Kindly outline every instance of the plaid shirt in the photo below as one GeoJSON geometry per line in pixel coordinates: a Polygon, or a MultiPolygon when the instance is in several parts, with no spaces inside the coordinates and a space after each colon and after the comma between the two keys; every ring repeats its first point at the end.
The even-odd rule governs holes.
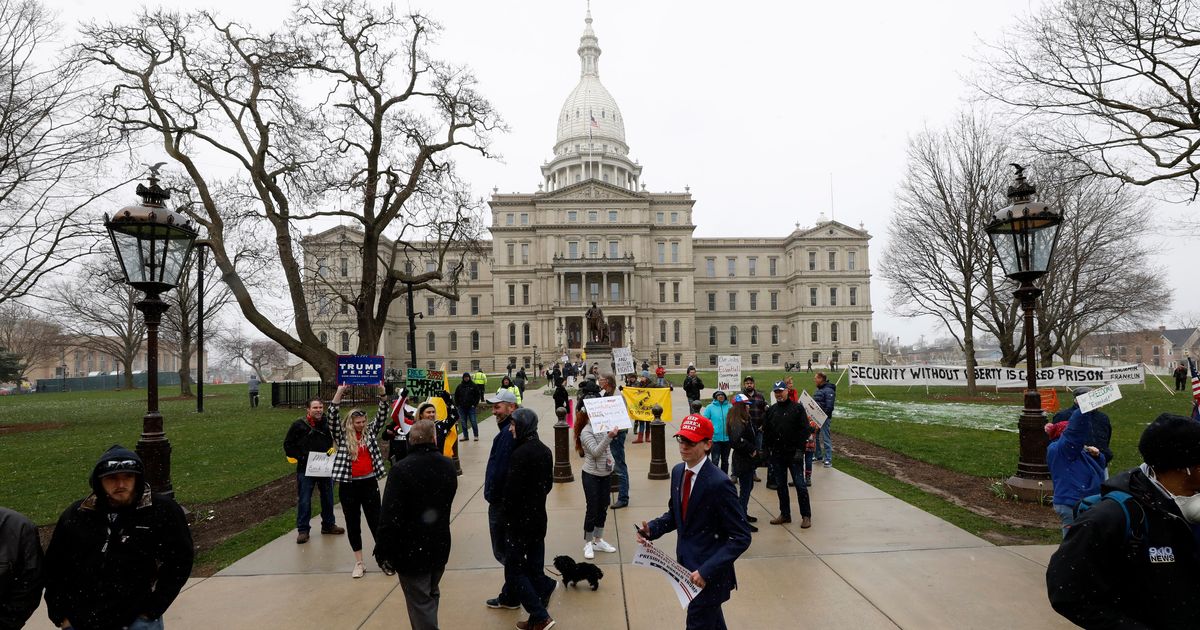
{"type": "MultiPolygon", "coordinates": [[[[332,476],[333,481],[346,482],[351,481],[352,460],[348,448],[347,439],[339,419],[339,405],[330,403],[326,411],[327,422],[337,450],[335,455],[332,476]]],[[[366,446],[371,458],[375,475],[380,478],[384,475],[383,458],[379,449],[377,436],[387,422],[389,406],[386,399],[381,399],[374,420],[369,423],[364,431],[363,435],[366,441],[366,446]]]]}

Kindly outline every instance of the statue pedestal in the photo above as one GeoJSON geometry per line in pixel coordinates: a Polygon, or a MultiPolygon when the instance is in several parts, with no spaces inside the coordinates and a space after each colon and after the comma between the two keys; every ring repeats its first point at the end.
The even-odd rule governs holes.
{"type": "Polygon", "coordinates": [[[603,342],[588,342],[584,349],[586,353],[587,357],[586,361],[589,368],[594,363],[599,365],[601,372],[612,372],[614,368],[613,361],[612,349],[610,344],[603,342]]]}

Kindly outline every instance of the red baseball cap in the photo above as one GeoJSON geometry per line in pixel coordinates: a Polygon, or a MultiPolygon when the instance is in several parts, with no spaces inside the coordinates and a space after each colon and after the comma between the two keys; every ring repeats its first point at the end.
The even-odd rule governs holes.
{"type": "Polygon", "coordinates": [[[692,442],[700,442],[704,440],[709,440],[713,437],[714,433],[712,422],[706,417],[696,414],[690,414],[682,420],[679,431],[675,435],[675,436],[684,438],[692,442]]]}

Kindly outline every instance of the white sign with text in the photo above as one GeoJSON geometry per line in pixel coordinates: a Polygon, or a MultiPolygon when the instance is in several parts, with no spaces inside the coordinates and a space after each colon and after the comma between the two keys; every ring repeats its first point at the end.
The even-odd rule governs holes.
{"type": "Polygon", "coordinates": [[[805,390],[799,394],[799,401],[805,410],[809,418],[817,423],[819,427],[824,425],[828,418],[817,402],[813,399],[809,393],[805,390]]]}
{"type": "Polygon", "coordinates": [[[333,471],[334,457],[324,452],[309,452],[305,471],[305,475],[309,477],[331,477],[333,471]]]}
{"type": "Polygon", "coordinates": [[[632,564],[656,570],[665,576],[671,584],[678,598],[681,607],[686,610],[693,599],[701,592],[700,588],[691,582],[690,578],[691,572],[671,557],[649,542],[637,546],[632,564]]]}
{"type": "Polygon", "coordinates": [[[612,349],[615,366],[615,370],[618,375],[630,374],[635,372],[635,365],[631,350],[628,348],[622,348],[618,347],[612,349]]]}
{"type": "Polygon", "coordinates": [[[631,429],[632,425],[623,396],[602,397],[588,398],[583,401],[583,405],[587,412],[589,421],[595,432],[600,433],[609,432],[612,428],[623,429],[631,429]]]}
{"type": "Polygon", "coordinates": [[[1086,413],[1115,401],[1121,399],[1122,395],[1116,383],[1097,388],[1085,394],[1079,396],[1075,398],[1081,412],[1086,413]]]}
{"type": "Polygon", "coordinates": [[[717,357],[717,385],[716,389],[728,392],[733,392],[740,391],[741,387],[741,359],[740,355],[723,355],[717,357]]]}

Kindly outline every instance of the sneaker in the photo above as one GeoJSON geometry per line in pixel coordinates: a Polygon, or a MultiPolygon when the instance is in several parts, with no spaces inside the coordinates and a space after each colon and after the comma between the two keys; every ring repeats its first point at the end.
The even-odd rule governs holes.
{"type": "Polygon", "coordinates": [[[515,610],[521,607],[519,603],[512,603],[504,602],[499,597],[486,600],[485,604],[488,608],[495,609],[504,609],[515,610]]]}
{"type": "Polygon", "coordinates": [[[770,482],[766,485],[766,489],[771,490],[777,490],[777,484],[773,483],[774,482],[770,482]]]}
{"type": "Polygon", "coordinates": [[[769,524],[776,525],[790,523],[793,521],[789,516],[781,516],[771,520],[769,524]]]}
{"type": "Polygon", "coordinates": [[[827,468],[831,468],[832,466],[831,461],[826,461],[824,462],[823,463],[823,467],[827,468]]]}
{"type": "Polygon", "coordinates": [[[750,523],[755,523],[759,521],[756,517],[747,515],[747,521],[750,523]]]}
{"type": "Polygon", "coordinates": [[[297,536],[296,543],[299,544],[304,544],[308,542],[310,537],[308,531],[300,531],[297,536]]]}
{"type": "Polygon", "coordinates": [[[345,533],[345,529],[341,527],[335,525],[330,527],[322,527],[321,532],[324,535],[341,535],[345,533]]]}
{"type": "Polygon", "coordinates": [[[752,525],[748,525],[749,529],[752,533],[757,533],[759,530],[756,526],[752,525]]]}
{"type": "Polygon", "coordinates": [[[812,477],[805,479],[805,483],[807,487],[811,487],[813,486],[813,482],[811,478],[812,477]]]}
{"type": "Polygon", "coordinates": [[[606,541],[601,539],[592,543],[593,547],[598,550],[607,553],[613,553],[617,552],[617,548],[616,548],[606,541]]]}
{"type": "Polygon", "coordinates": [[[352,572],[352,578],[362,578],[365,573],[365,565],[361,562],[356,562],[355,566],[352,572]]]}
{"type": "Polygon", "coordinates": [[[628,501],[619,501],[611,505],[611,509],[620,509],[628,506],[628,501]]]}
{"type": "Polygon", "coordinates": [[[803,517],[801,523],[801,529],[807,529],[812,527],[811,517],[803,517]]]}
{"type": "Polygon", "coordinates": [[[556,622],[552,618],[548,618],[538,623],[532,623],[529,621],[517,621],[516,626],[517,630],[548,630],[553,627],[554,627],[556,622]]]}
{"type": "Polygon", "coordinates": [[[590,541],[585,544],[583,550],[583,557],[589,560],[594,558],[594,543],[590,541]]]}

